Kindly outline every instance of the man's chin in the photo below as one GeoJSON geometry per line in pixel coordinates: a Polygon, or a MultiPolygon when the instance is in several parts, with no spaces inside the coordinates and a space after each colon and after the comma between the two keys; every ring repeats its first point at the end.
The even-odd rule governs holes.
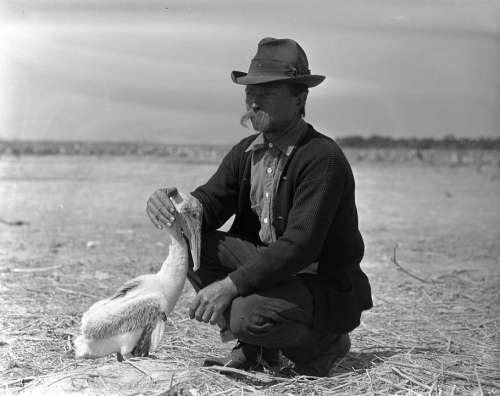
{"type": "Polygon", "coordinates": [[[252,122],[252,126],[255,131],[261,133],[266,133],[270,130],[270,126],[269,124],[265,125],[256,124],[252,122]]]}

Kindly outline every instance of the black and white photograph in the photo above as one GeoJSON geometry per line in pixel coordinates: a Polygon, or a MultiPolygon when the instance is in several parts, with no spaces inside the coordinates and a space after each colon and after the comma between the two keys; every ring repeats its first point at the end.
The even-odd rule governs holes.
{"type": "Polygon", "coordinates": [[[157,396],[284,395],[368,395],[483,396],[500,394],[500,0],[247,0],[1,0],[0,5],[0,395],[140,395],[157,396]]]}

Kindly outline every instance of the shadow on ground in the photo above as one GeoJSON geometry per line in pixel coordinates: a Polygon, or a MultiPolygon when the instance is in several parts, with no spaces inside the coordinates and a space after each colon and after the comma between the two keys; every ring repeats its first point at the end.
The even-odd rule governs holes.
{"type": "Polygon", "coordinates": [[[351,352],[347,354],[344,358],[337,363],[337,368],[335,371],[336,373],[341,374],[355,370],[363,370],[370,369],[377,365],[381,363],[385,360],[393,356],[401,353],[401,349],[391,349],[379,350],[372,352],[351,352]]]}

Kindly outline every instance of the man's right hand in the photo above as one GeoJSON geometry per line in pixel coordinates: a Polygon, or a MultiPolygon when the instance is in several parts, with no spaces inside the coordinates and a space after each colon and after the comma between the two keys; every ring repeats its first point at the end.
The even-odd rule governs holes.
{"type": "Polygon", "coordinates": [[[175,220],[176,209],[171,202],[168,195],[169,191],[173,189],[173,187],[168,188],[159,189],[154,192],[149,198],[147,202],[146,212],[153,223],[158,229],[162,229],[165,227],[171,227],[175,220]]]}

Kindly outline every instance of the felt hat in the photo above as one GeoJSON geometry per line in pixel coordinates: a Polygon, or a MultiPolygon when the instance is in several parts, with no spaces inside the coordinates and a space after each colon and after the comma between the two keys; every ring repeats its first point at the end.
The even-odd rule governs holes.
{"type": "Polygon", "coordinates": [[[248,73],[237,71],[232,71],[231,76],[233,82],[242,85],[247,85],[260,84],[277,81],[287,82],[297,84],[303,84],[309,87],[314,87],[321,83],[325,78],[325,76],[319,75],[312,75],[309,69],[308,61],[305,52],[298,43],[290,39],[286,39],[264,38],[259,42],[257,52],[250,65],[248,73]]]}

